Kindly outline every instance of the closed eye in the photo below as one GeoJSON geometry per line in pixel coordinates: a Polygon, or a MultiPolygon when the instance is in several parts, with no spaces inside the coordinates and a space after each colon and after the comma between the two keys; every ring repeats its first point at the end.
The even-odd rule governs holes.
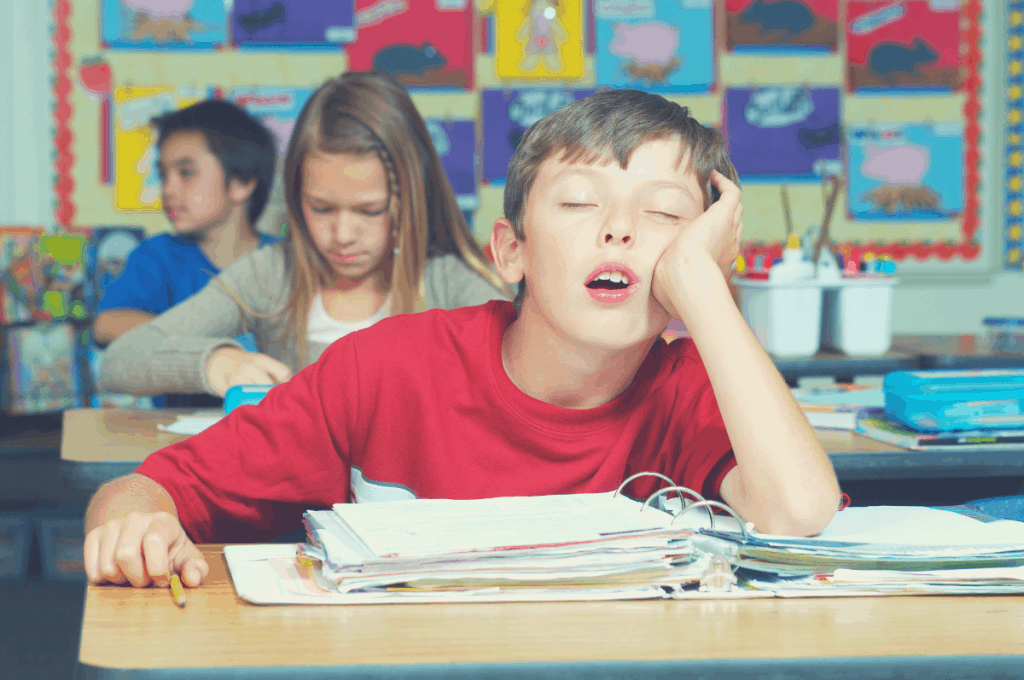
{"type": "Polygon", "coordinates": [[[561,206],[564,207],[571,208],[594,207],[595,204],[581,203],[562,203],[561,206]]]}
{"type": "Polygon", "coordinates": [[[675,220],[679,219],[679,216],[674,214],[658,211],[647,211],[651,214],[666,218],[668,219],[675,220]]]}

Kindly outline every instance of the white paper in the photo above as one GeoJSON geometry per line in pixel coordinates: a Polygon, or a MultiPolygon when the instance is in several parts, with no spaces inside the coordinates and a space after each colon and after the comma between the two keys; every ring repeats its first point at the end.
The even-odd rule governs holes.
{"type": "Polygon", "coordinates": [[[224,411],[201,411],[191,414],[183,415],[179,416],[177,420],[169,425],[158,424],[158,429],[174,434],[187,435],[191,436],[200,433],[220,420],[225,416],[224,411]]]}

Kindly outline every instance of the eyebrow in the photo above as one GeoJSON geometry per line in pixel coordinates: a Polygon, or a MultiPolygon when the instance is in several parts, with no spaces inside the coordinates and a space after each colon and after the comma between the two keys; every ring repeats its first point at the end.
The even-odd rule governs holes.
{"type": "MultiPolygon", "coordinates": [[[[178,167],[195,165],[196,163],[195,159],[189,156],[184,158],[178,159],[170,163],[170,167],[178,167]]],[[[158,163],[158,167],[163,168],[167,167],[168,164],[161,159],[158,163]]]]}
{"type": "MultiPolygon", "coordinates": [[[[335,206],[337,203],[332,199],[320,196],[304,191],[302,194],[304,198],[324,204],[335,206]]],[[[381,195],[364,200],[355,203],[356,206],[365,206],[377,203],[383,201],[387,201],[388,197],[385,193],[381,195]]]]}

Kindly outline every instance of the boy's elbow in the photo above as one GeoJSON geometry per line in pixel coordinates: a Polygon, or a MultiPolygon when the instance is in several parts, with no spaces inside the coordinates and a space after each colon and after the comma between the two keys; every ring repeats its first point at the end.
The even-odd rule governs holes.
{"type": "Polygon", "coordinates": [[[814,493],[807,493],[801,496],[780,500],[777,506],[772,508],[765,518],[765,528],[757,527],[760,532],[778,535],[809,537],[819,534],[830,522],[838,509],[840,494],[838,486],[826,485],[830,488],[824,488],[814,493]]]}

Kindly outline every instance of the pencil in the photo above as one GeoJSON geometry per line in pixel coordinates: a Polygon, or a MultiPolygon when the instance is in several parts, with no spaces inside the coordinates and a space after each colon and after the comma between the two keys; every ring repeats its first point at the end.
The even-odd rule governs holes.
{"type": "Polygon", "coordinates": [[[179,574],[172,574],[170,578],[170,590],[175,603],[179,608],[183,608],[187,605],[187,600],[179,574]]]}

